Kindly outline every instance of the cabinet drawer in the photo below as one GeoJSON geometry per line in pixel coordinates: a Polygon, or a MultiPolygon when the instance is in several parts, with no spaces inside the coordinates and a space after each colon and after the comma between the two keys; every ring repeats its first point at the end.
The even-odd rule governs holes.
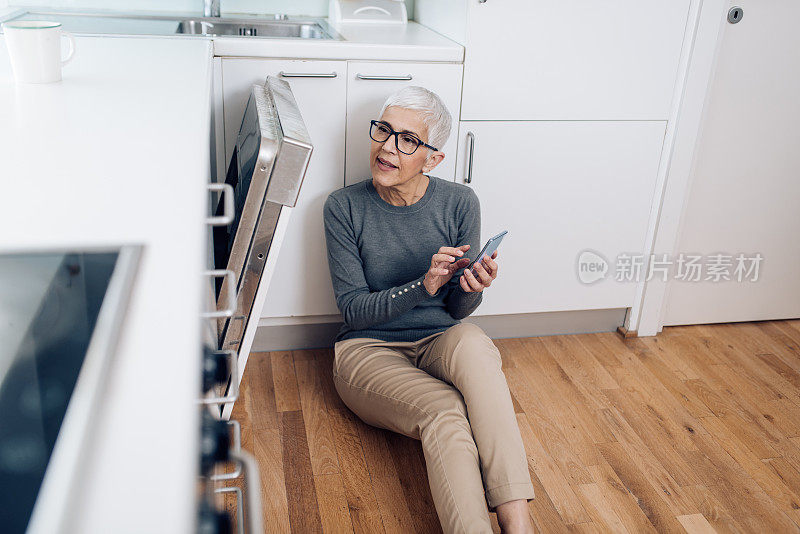
{"type": "Polygon", "coordinates": [[[456,141],[460,104],[462,65],[445,63],[356,62],[348,62],[347,87],[347,140],[345,174],[345,186],[371,178],[369,159],[371,140],[369,136],[369,128],[370,120],[379,118],[380,110],[388,96],[404,86],[415,85],[421,86],[437,94],[443,101],[451,114],[453,122],[450,138],[441,150],[446,156],[429,174],[453,181],[455,169],[456,141]],[[358,77],[359,73],[363,77],[411,77],[407,80],[362,79],[358,77]]]}
{"type": "Polygon", "coordinates": [[[503,230],[509,230],[498,252],[500,272],[474,315],[502,314],[629,307],[633,305],[636,283],[615,281],[613,268],[619,253],[640,254],[644,245],[666,123],[662,121],[488,121],[460,123],[457,183],[464,183],[468,172],[470,133],[474,136],[470,187],[474,189],[481,202],[482,242],[503,230]],[[597,250],[608,261],[609,271],[605,279],[586,285],[578,279],[576,266],[579,253],[585,249],[597,250]]]}
{"type": "Polygon", "coordinates": [[[635,119],[640,120],[664,120],[668,119],[689,5],[689,0],[654,1],[650,0],[613,0],[604,2],[551,0],[505,0],[484,2],[470,1],[467,6],[463,102],[461,120],[547,120],[552,119],[603,120],[635,119]]]}

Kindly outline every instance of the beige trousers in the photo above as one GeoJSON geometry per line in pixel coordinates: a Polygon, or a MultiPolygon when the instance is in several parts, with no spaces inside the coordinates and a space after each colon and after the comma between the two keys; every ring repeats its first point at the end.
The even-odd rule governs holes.
{"type": "Polygon", "coordinates": [[[535,497],[526,455],[505,376],[501,369],[500,351],[478,325],[463,322],[414,342],[389,342],[371,338],[352,338],[336,342],[333,375],[336,389],[345,405],[365,423],[421,440],[431,492],[442,528],[445,533],[492,533],[489,511],[494,512],[499,504],[518,499],[531,500],[535,497]]]}

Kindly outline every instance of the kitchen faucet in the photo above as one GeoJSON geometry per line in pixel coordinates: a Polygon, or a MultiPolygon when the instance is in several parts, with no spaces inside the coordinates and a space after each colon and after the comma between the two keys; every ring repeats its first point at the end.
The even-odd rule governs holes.
{"type": "Polygon", "coordinates": [[[204,0],[204,17],[220,17],[220,0],[204,0]]]}

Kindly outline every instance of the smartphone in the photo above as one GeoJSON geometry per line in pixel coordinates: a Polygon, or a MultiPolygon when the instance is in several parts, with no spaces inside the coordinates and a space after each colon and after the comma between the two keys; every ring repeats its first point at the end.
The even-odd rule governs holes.
{"type": "Polygon", "coordinates": [[[498,248],[503,238],[509,231],[505,230],[489,239],[475,260],[474,260],[465,268],[472,270],[474,274],[474,267],[476,263],[481,261],[484,256],[491,256],[498,248]]]}

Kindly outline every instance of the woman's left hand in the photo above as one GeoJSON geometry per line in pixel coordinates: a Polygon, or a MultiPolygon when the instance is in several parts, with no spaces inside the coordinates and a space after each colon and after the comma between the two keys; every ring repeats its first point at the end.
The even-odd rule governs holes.
{"type": "Polygon", "coordinates": [[[465,269],[459,279],[460,287],[466,292],[481,292],[486,288],[490,286],[493,280],[497,277],[499,266],[494,260],[499,255],[496,250],[490,258],[485,256],[482,260],[474,265],[475,274],[469,269],[465,269]]]}

